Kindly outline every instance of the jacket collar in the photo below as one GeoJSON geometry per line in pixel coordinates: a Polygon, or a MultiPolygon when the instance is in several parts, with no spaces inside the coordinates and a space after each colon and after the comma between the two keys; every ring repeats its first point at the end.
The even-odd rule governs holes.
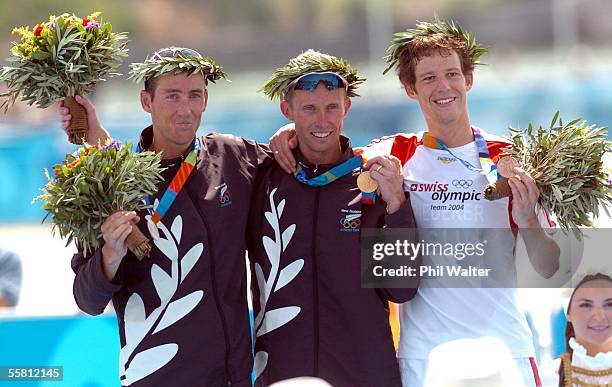
{"type": "MultiPolygon", "coordinates": [[[[148,150],[152,145],[154,136],[153,131],[152,125],[151,125],[142,130],[140,137],[139,142],[140,149],[144,150],[148,150]]],[[[160,164],[164,167],[170,167],[174,165],[183,161],[193,149],[193,144],[197,138],[196,136],[184,153],[180,157],[169,159],[162,159],[160,164]]]]}
{"type": "Polygon", "coordinates": [[[316,164],[309,162],[299,149],[299,147],[294,150],[293,152],[297,162],[300,164],[307,175],[310,178],[325,172],[337,165],[338,165],[354,156],[353,150],[351,146],[349,138],[342,135],[340,137],[341,152],[341,156],[336,162],[328,164],[316,164]]]}

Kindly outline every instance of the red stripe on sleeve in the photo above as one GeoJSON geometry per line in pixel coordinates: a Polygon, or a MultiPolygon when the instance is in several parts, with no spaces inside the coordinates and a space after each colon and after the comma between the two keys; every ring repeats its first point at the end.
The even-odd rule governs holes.
{"type": "Polygon", "coordinates": [[[415,135],[406,136],[401,134],[395,136],[391,151],[391,155],[392,155],[400,159],[402,165],[405,165],[407,161],[411,159],[415,152],[418,146],[422,144],[422,141],[415,135]]]}
{"type": "Polygon", "coordinates": [[[506,154],[502,151],[503,148],[507,148],[511,145],[509,143],[500,141],[486,141],[488,150],[489,151],[489,155],[493,163],[497,164],[498,160],[502,156],[506,154]]]}

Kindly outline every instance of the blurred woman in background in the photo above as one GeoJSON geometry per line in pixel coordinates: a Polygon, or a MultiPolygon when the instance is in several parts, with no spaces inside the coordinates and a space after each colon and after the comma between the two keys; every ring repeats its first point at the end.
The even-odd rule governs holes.
{"type": "Polygon", "coordinates": [[[570,298],[567,314],[566,341],[567,352],[562,355],[562,360],[559,372],[559,387],[569,387],[612,386],[612,280],[610,276],[599,273],[594,275],[587,275],[578,283],[570,298]]]}

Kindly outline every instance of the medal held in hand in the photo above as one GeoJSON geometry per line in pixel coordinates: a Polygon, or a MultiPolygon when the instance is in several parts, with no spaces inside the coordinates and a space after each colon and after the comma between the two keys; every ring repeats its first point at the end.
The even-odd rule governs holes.
{"type": "Polygon", "coordinates": [[[362,194],[362,203],[367,204],[374,204],[376,200],[376,191],[379,185],[371,176],[369,171],[364,171],[358,176],[357,181],[357,185],[360,190],[362,194]]]}
{"type": "Polygon", "coordinates": [[[514,170],[515,167],[519,167],[519,163],[514,157],[505,155],[500,158],[496,165],[496,169],[499,179],[491,181],[485,189],[484,192],[484,197],[488,200],[495,200],[512,196],[512,192],[507,179],[517,176],[514,170]]]}
{"type": "Polygon", "coordinates": [[[357,179],[357,184],[360,190],[364,193],[370,193],[375,191],[378,187],[378,183],[373,179],[372,178],[369,171],[365,171],[360,174],[357,179]]]}
{"type": "Polygon", "coordinates": [[[505,178],[508,178],[516,176],[516,173],[514,172],[514,168],[519,167],[519,163],[514,157],[510,156],[505,156],[500,159],[497,164],[497,168],[499,175],[505,178]]]}

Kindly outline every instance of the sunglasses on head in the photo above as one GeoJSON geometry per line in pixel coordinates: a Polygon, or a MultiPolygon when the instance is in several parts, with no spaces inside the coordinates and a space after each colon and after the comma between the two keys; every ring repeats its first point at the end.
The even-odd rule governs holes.
{"type": "Polygon", "coordinates": [[[347,89],[348,83],[344,78],[337,74],[332,72],[311,72],[303,75],[294,80],[286,90],[301,90],[313,92],[321,82],[330,92],[339,88],[347,89]]]}
{"type": "Polygon", "coordinates": [[[191,56],[199,58],[202,58],[201,54],[194,50],[189,48],[172,47],[168,48],[165,48],[155,52],[151,59],[156,60],[163,58],[175,58],[179,56],[191,56]]]}

